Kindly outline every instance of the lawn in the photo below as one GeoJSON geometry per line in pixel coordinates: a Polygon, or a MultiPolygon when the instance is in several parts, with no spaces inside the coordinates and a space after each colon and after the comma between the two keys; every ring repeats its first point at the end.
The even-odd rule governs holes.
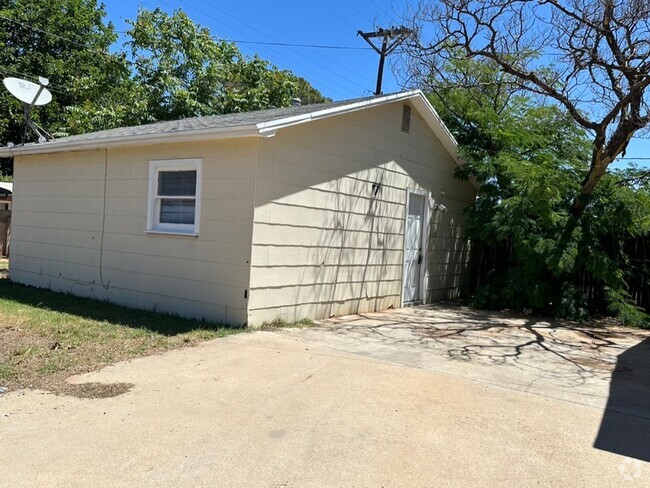
{"type": "Polygon", "coordinates": [[[0,260],[0,386],[11,389],[36,388],[56,393],[87,397],[104,397],[119,394],[129,389],[131,385],[125,384],[101,385],[97,384],[71,385],[65,379],[72,375],[92,371],[115,362],[162,352],[170,349],[195,345],[202,341],[226,336],[244,330],[221,327],[198,321],[130,309],[111,304],[16,284],[8,279],[8,260],[0,260]]]}

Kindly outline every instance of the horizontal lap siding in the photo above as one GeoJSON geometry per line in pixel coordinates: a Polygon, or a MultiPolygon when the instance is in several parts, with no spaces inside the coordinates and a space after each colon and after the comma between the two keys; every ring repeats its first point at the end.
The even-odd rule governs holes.
{"type": "Polygon", "coordinates": [[[304,317],[317,318],[400,306],[401,299],[404,220],[406,188],[411,187],[428,190],[433,195],[430,204],[442,203],[449,209],[446,214],[434,214],[429,238],[431,251],[427,257],[428,277],[426,283],[428,300],[457,297],[467,282],[467,249],[462,232],[462,210],[474,200],[474,188],[453,178],[455,164],[421,118],[414,111],[410,134],[401,133],[401,104],[397,103],[282,130],[272,138],[261,141],[257,173],[249,307],[249,323],[257,324],[280,317],[286,320],[296,320],[304,317]],[[382,185],[379,195],[373,195],[371,184],[380,181],[382,185]]]}
{"type": "Polygon", "coordinates": [[[93,151],[22,157],[18,159],[15,168],[14,228],[12,237],[11,278],[19,282],[89,297],[108,300],[124,305],[226,323],[243,324],[247,321],[245,292],[248,288],[255,163],[257,155],[257,140],[251,139],[238,141],[150,146],[108,150],[105,210],[104,197],[105,151],[93,151]],[[146,235],[147,200],[149,161],[153,159],[179,159],[196,157],[203,158],[203,171],[200,234],[197,238],[146,235]],[[102,240],[102,219],[105,212],[104,233],[102,240]]]}

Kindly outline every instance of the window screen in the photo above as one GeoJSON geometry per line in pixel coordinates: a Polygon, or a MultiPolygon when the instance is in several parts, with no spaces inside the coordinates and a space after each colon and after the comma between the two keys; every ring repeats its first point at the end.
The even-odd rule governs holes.
{"type": "Polygon", "coordinates": [[[160,209],[159,222],[165,224],[194,224],[195,213],[196,177],[197,172],[194,169],[189,171],[160,171],[158,174],[158,195],[160,198],[160,209]],[[183,198],[164,198],[166,197],[185,197],[183,198]]]}
{"type": "Polygon", "coordinates": [[[190,171],[163,171],[159,172],[158,185],[158,196],[196,196],[196,170],[192,170],[190,171]]]}

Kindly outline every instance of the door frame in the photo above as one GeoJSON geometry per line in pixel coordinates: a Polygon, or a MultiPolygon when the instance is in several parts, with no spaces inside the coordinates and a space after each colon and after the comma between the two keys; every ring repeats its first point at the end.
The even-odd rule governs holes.
{"type": "Polygon", "coordinates": [[[430,226],[431,210],[431,192],[426,190],[410,187],[406,187],[406,202],[403,219],[404,219],[402,258],[401,291],[400,296],[400,308],[405,306],[404,296],[406,245],[406,230],[408,223],[408,214],[411,194],[416,194],[424,197],[424,203],[422,229],[421,237],[422,241],[422,262],[420,265],[420,275],[419,292],[420,298],[414,302],[405,302],[409,304],[427,303],[426,290],[426,284],[428,280],[428,267],[426,266],[428,255],[428,247],[430,226]]]}

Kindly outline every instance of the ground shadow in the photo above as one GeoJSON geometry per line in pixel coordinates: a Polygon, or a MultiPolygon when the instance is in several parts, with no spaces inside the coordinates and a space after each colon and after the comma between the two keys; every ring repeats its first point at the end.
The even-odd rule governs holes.
{"type": "Polygon", "coordinates": [[[599,431],[594,444],[595,448],[644,461],[650,462],[650,337],[618,355],[616,367],[612,375],[608,400],[599,431]]]}
{"type": "Polygon", "coordinates": [[[173,336],[197,330],[209,330],[224,329],[225,325],[157,313],[153,311],[136,310],[106,302],[88,298],[83,298],[71,295],[14,283],[7,278],[0,277],[0,295],[3,299],[21,304],[76,316],[86,319],[109,322],[114,324],[132,328],[145,329],[166,336],[173,336]]]}

